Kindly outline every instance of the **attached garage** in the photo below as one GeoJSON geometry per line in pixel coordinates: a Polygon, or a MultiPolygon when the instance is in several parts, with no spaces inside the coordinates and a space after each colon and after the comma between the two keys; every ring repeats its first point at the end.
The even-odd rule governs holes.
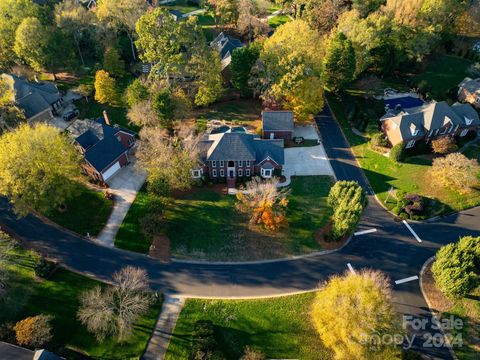
{"type": "Polygon", "coordinates": [[[106,181],[111,177],[118,171],[121,169],[121,166],[119,161],[115,162],[110,168],[103,172],[102,171],[102,175],[105,182],[106,181]]]}

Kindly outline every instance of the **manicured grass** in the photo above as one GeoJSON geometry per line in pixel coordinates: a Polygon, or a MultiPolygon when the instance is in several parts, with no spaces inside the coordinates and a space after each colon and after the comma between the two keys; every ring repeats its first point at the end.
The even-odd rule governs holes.
{"type": "Polygon", "coordinates": [[[290,21],[292,19],[287,15],[278,15],[268,19],[268,25],[274,28],[278,27],[290,21]]]}
{"type": "Polygon", "coordinates": [[[178,320],[166,356],[167,360],[188,359],[191,347],[191,335],[195,322],[199,320],[211,320],[215,326],[216,338],[227,359],[239,359],[246,345],[259,349],[265,353],[267,358],[280,359],[294,359],[311,360],[331,359],[331,353],[325,349],[316,332],[312,323],[310,313],[311,305],[316,293],[312,293],[270,299],[242,300],[205,300],[195,299],[187,300],[178,320]]]}
{"type": "Polygon", "coordinates": [[[196,10],[200,9],[200,7],[192,3],[187,0],[176,0],[175,2],[169,3],[162,6],[168,10],[178,10],[185,14],[196,10]]]}
{"type": "Polygon", "coordinates": [[[51,346],[55,352],[62,354],[69,359],[79,358],[78,353],[83,353],[95,359],[138,359],[142,354],[157,318],[162,304],[155,304],[145,316],[141,318],[135,326],[132,335],[122,343],[109,339],[100,344],[76,318],[79,302],[79,296],[84,291],[90,289],[99,283],[83,276],[62,269],[58,269],[49,279],[40,281],[35,278],[33,269],[38,256],[30,251],[16,249],[14,261],[10,267],[13,274],[9,296],[0,309],[0,320],[7,322],[16,322],[26,317],[41,314],[49,314],[53,316],[52,322],[54,335],[51,346]]]}
{"type": "MultiPolygon", "coordinates": [[[[312,252],[322,249],[314,237],[314,232],[324,226],[332,214],[325,201],[333,181],[327,176],[293,178],[291,186],[292,190],[287,213],[289,227],[277,233],[270,233],[248,225],[248,218],[235,209],[236,197],[223,195],[208,186],[195,190],[183,197],[174,199],[165,212],[165,233],[171,241],[170,246],[172,256],[180,258],[190,258],[216,260],[245,260],[273,258],[312,252]]],[[[144,206],[149,195],[143,190],[138,195],[136,200],[123,223],[116,239],[116,247],[147,253],[152,240],[143,235],[139,223],[145,214],[144,206]]]]}
{"type": "Polygon", "coordinates": [[[462,341],[461,346],[454,346],[455,352],[458,358],[462,360],[478,360],[478,356],[480,351],[480,286],[469,297],[456,301],[455,305],[448,311],[443,313],[442,317],[448,317],[452,315],[457,319],[460,318],[463,322],[463,326],[460,330],[446,331],[455,335],[460,334],[462,341]]]}
{"type": "MultiPolygon", "coordinates": [[[[434,216],[460,210],[480,204],[480,191],[474,191],[468,194],[460,193],[453,189],[440,186],[432,186],[432,182],[428,172],[432,162],[432,156],[422,156],[410,157],[403,163],[396,163],[383,155],[372,150],[365,139],[353,133],[346,119],[341,102],[336,97],[328,96],[329,103],[347,138],[352,146],[353,151],[360,165],[364,171],[373,189],[381,200],[385,201],[390,188],[418,194],[432,199],[428,208],[427,216],[434,216]]],[[[388,207],[392,208],[394,204],[389,201],[388,207]]]]}
{"type": "Polygon", "coordinates": [[[413,81],[418,85],[423,81],[427,83],[431,88],[430,92],[433,98],[438,101],[445,100],[448,98],[448,91],[457,86],[467,75],[466,71],[473,61],[464,58],[452,55],[441,55],[429,61],[429,62],[424,72],[414,77],[413,81]]]}
{"type": "Polygon", "coordinates": [[[105,198],[103,192],[99,192],[88,188],[84,185],[78,184],[74,192],[74,196],[66,202],[66,211],[62,212],[58,210],[53,210],[48,213],[44,214],[48,218],[58,224],[81,235],[85,235],[88,233],[92,236],[98,235],[105,225],[111,213],[113,206],[113,202],[105,198]]]}
{"type": "Polygon", "coordinates": [[[134,202],[130,208],[117,234],[115,241],[115,247],[121,248],[142,253],[148,253],[151,243],[151,239],[147,238],[143,233],[140,225],[140,221],[145,215],[145,209],[144,207],[148,200],[148,194],[144,186],[138,193],[134,202]]]}
{"type": "Polygon", "coordinates": [[[203,110],[200,115],[204,118],[211,119],[232,121],[240,123],[248,122],[260,119],[263,108],[260,101],[249,99],[247,100],[237,100],[218,103],[211,105],[211,107],[203,110]]]}

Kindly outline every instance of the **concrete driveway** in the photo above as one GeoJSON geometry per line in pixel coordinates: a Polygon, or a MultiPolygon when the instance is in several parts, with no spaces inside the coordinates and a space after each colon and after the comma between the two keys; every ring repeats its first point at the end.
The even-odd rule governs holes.
{"type": "Polygon", "coordinates": [[[311,147],[298,147],[285,149],[285,162],[283,174],[287,177],[296,176],[325,175],[335,176],[332,169],[322,144],[311,147]]]}
{"type": "Polygon", "coordinates": [[[130,207],[134,201],[138,192],[143,185],[146,179],[146,173],[137,171],[134,165],[134,161],[131,164],[123,168],[117,173],[107,182],[110,188],[109,191],[114,194],[114,208],[106,225],[102,231],[95,240],[105,245],[113,247],[116,235],[130,207]]]}

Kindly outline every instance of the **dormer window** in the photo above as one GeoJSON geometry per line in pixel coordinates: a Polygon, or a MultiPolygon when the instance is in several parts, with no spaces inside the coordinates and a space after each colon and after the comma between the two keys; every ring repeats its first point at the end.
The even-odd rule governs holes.
{"type": "Polygon", "coordinates": [[[416,125],[412,123],[410,126],[410,131],[412,136],[417,136],[419,131],[419,130],[416,125]]]}
{"type": "Polygon", "coordinates": [[[471,125],[473,123],[473,119],[472,119],[465,117],[464,118],[465,122],[467,126],[471,125]]]}

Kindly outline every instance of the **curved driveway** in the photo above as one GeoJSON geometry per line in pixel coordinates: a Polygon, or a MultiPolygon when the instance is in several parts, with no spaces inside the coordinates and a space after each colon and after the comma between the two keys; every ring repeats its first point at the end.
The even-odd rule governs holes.
{"type": "MultiPolygon", "coordinates": [[[[107,281],[115,271],[126,265],[140,266],[148,271],[153,288],[160,291],[198,297],[255,297],[285,294],[314,289],[331,275],[346,271],[348,262],[356,269],[367,267],[384,271],[393,281],[418,275],[424,262],[442,245],[456,240],[463,235],[480,236],[480,208],[472,209],[429,223],[410,223],[423,242],[418,242],[402,222],[396,222],[370,195],[370,203],[359,225],[359,230],[377,228],[377,232],[356,237],[339,252],[298,259],[256,264],[196,264],[177,262],[163,264],[144,255],[101,246],[46,223],[31,215],[21,219],[15,217],[6,199],[0,198],[0,224],[20,237],[39,251],[58,260],[70,269],[107,281]]],[[[324,145],[338,179],[356,180],[368,190],[368,185],[351,152],[337,124],[326,110],[317,120],[323,139],[324,145]]],[[[419,289],[418,280],[394,286],[394,301],[400,313],[423,317],[429,317],[428,309],[419,289]]],[[[450,358],[445,348],[423,349],[435,358],[450,358]]],[[[416,346],[421,348],[422,342],[416,341],[416,346]]]]}

